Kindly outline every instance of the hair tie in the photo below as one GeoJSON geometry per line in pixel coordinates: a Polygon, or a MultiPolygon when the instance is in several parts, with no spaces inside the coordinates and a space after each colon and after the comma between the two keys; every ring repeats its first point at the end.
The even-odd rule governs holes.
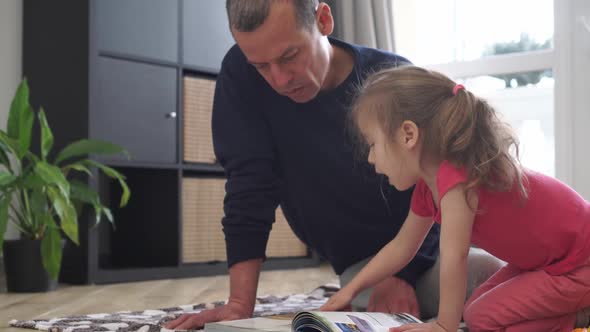
{"type": "Polygon", "coordinates": [[[453,89],[453,95],[456,96],[459,90],[466,88],[461,84],[457,84],[453,89]]]}

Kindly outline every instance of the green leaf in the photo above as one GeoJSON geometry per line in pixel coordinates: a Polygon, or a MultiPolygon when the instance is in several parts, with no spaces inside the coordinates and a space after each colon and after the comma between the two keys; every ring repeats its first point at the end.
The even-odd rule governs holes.
{"type": "Polygon", "coordinates": [[[11,170],[11,165],[10,160],[8,157],[7,151],[9,154],[10,152],[10,150],[6,147],[4,143],[0,142],[0,163],[5,166],[7,170],[11,170]]]}
{"type": "Polygon", "coordinates": [[[71,186],[71,198],[76,199],[89,204],[95,205],[99,205],[99,197],[97,192],[93,190],[86,184],[80,181],[74,180],[70,182],[71,186]]]}
{"type": "Polygon", "coordinates": [[[45,216],[49,210],[47,204],[47,199],[42,187],[36,187],[24,194],[30,196],[29,202],[31,218],[32,223],[36,229],[47,231],[46,226],[47,219],[45,216]]]}
{"type": "Polygon", "coordinates": [[[0,131],[0,141],[2,144],[2,149],[5,150],[15,157],[18,157],[19,144],[18,141],[10,137],[9,136],[9,135],[2,131],[0,131]]]}
{"type": "Polygon", "coordinates": [[[58,227],[53,219],[50,215],[45,215],[45,223],[48,227],[47,228],[41,244],[41,249],[42,261],[45,268],[49,275],[53,280],[57,280],[59,275],[62,257],[62,239],[58,227]]]}
{"type": "Polygon", "coordinates": [[[28,153],[27,151],[26,157],[30,159],[33,163],[37,163],[41,161],[42,161],[38,156],[33,153],[29,151],[28,153]]]}
{"type": "Polygon", "coordinates": [[[111,224],[114,230],[116,227],[112,213],[110,209],[106,207],[101,204],[98,205],[94,206],[95,214],[95,224],[94,226],[98,225],[101,219],[103,214],[104,214],[111,224]]]}
{"type": "Polygon", "coordinates": [[[88,159],[83,162],[91,167],[95,167],[98,168],[104,172],[109,177],[117,179],[121,187],[123,192],[121,197],[120,208],[126,206],[129,200],[130,196],[130,191],[125,181],[125,177],[123,175],[112,168],[109,167],[92,160],[88,159]]]}
{"type": "Polygon", "coordinates": [[[101,209],[103,213],[111,223],[114,227],[114,221],[112,213],[110,209],[103,206],[101,209]]]}
{"type": "Polygon", "coordinates": [[[40,161],[35,166],[35,173],[39,175],[43,181],[47,184],[52,184],[57,186],[60,190],[68,202],[69,198],[70,188],[69,183],[61,171],[61,169],[53,165],[51,165],[46,162],[40,161]]]}
{"type": "Polygon", "coordinates": [[[36,217],[42,217],[43,214],[47,213],[47,204],[46,197],[43,191],[42,187],[37,187],[32,189],[32,192],[30,202],[31,209],[36,217]]]}
{"type": "Polygon", "coordinates": [[[76,211],[76,214],[78,218],[79,218],[85,205],[86,204],[78,200],[72,200],[72,204],[73,204],[76,211]]]}
{"type": "Polygon", "coordinates": [[[19,142],[18,155],[17,153],[19,159],[23,157],[29,149],[31,142],[31,132],[33,127],[34,113],[29,102],[29,89],[26,79],[24,79],[19,86],[11,104],[11,108],[9,113],[7,127],[9,137],[19,142]]]}
{"type": "Polygon", "coordinates": [[[77,220],[77,214],[75,208],[72,203],[61,195],[61,192],[52,187],[48,187],[47,192],[49,196],[56,213],[60,218],[61,224],[61,228],[64,232],[74,243],[79,244],[79,240],[77,220]]]}
{"type": "MultiPolygon", "coordinates": [[[[92,189],[91,187],[86,184],[79,181],[71,181],[71,198],[74,200],[78,200],[82,202],[90,204],[93,206],[95,213],[95,224],[99,223],[104,209],[106,209],[100,202],[100,198],[97,192],[92,189]]],[[[111,223],[113,222],[111,214],[109,219],[109,216],[105,212],[105,214],[111,223]]],[[[110,211],[107,212],[110,213],[110,211]]]]}
{"type": "Polygon", "coordinates": [[[19,153],[18,155],[20,159],[28,152],[31,144],[32,132],[33,125],[34,119],[34,113],[31,107],[28,107],[21,115],[20,121],[19,138],[18,137],[19,145],[19,153]]]}
{"type": "Polygon", "coordinates": [[[95,221],[94,226],[98,225],[99,224],[101,220],[102,214],[101,206],[99,205],[94,205],[95,221]]]}
{"type": "Polygon", "coordinates": [[[44,110],[43,111],[42,107],[38,114],[38,117],[41,128],[41,147],[42,159],[45,160],[47,156],[50,152],[54,142],[54,138],[51,130],[48,123],[44,110]]]}
{"type": "Polygon", "coordinates": [[[89,204],[93,206],[95,214],[95,222],[97,225],[100,221],[100,199],[97,192],[85,183],[77,180],[73,180],[70,184],[72,190],[70,194],[70,197],[78,215],[82,210],[83,204],[89,204]]]}
{"type": "Polygon", "coordinates": [[[31,189],[40,188],[44,186],[46,184],[37,173],[33,172],[29,172],[22,180],[22,186],[26,189],[31,189]]]}
{"type": "Polygon", "coordinates": [[[90,170],[85,166],[79,163],[72,163],[74,164],[65,165],[67,166],[63,167],[65,173],[66,172],[70,170],[68,169],[73,169],[80,172],[83,172],[89,175],[90,176],[92,176],[92,174],[90,170]]]}
{"type": "Polygon", "coordinates": [[[10,173],[11,172],[0,171],[0,187],[4,187],[12,183],[18,178],[10,173]]]}
{"type": "Polygon", "coordinates": [[[4,248],[3,247],[4,236],[7,228],[8,220],[8,209],[11,198],[10,192],[6,193],[4,193],[4,194],[0,200],[0,248],[4,248]]]}
{"type": "Polygon", "coordinates": [[[11,105],[8,117],[7,126],[7,132],[9,137],[15,140],[19,138],[21,115],[23,113],[30,108],[29,101],[29,88],[26,79],[23,79],[19,86],[13,99],[11,105]]]}
{"type": "Polygon", "coordinates": [[[65,147],[58,155],[55,160],[55,164],[58,164],[64,160],[69,159],[75,157],[79,157],[86,156],[90,154],[115,154],[122,153],[128,157],[128,152],[118,145],[109,142],[97,140],[92,140],[84,139],[72,143],[65,147]]]}

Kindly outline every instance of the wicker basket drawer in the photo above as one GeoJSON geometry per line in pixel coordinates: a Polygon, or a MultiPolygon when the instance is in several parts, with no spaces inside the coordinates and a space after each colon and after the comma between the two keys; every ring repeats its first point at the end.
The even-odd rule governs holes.
{"type": "MultiPolygon", "coordinates": [[[[198,178],[184,178],[182,189],[183,210],[182,215],[182,263],[190,263],[220,261],[226,261],[226,254],[224,236],[221,227],[221,220],[223,216],[223,201],[225,194],[225,179],[198,178]]],[[[307,248],[292,232],[279,207],[276,214],[276,221],[270,234],[266,252],[268,257],[304,257],[308,256],[307,248]]]]}
{"type": "Polygon", "coordinates": [[[187,162],[215,163],[215,157],[213,149],[211,125],[212,109],[215,86],[215,80],[196,77],[186,76],[184,77],[183,124],[184,122],[183,134],[184,145],[183,158],[187,162]]]}
{"type": "Polygon", "coordinates": [[[280,207],[276,209],[275,222],[269,236],[266,251],[267,257],[303,257],[308,256],[308,252],[307,248],[293,233],[280,207]]]}

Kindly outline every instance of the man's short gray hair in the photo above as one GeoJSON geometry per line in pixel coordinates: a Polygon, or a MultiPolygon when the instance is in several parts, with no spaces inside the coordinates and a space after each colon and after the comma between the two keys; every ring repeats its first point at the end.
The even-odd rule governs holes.
{"type": "Polygon", "coordinates": [[[269,14],[271,3],[279,1],[290,1],[294,7],[295,11],[297,27],[311,31],[315,23],[315,14],[319,1],[317,0],[226,0],[226,8],[228,16],[230,28],[242,32],[251,32],[257,29],[265,21],[269,14]]]}

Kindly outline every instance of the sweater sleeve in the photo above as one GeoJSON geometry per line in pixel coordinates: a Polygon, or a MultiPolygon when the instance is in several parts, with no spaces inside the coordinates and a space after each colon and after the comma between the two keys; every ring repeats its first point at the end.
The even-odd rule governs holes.
{"type": "Polygon", "coordinates": [[[265,257],[265,250],[271,226],[275,218],[275,211],[278,205],[278,179],[275,172],[275,157],[269,128],[259,108],[254,103],[256,96],[252,91],[250,83],[255,73],[245,63],[236,63],[242,57],[235,46],[225,58],[216,85],[213,109],[212,124],[214,150],[218,161],[224,168],[227,180],[224,204],[224,217],[222,221],[226,244],[228,266],[246,260],[265,257]]]}

